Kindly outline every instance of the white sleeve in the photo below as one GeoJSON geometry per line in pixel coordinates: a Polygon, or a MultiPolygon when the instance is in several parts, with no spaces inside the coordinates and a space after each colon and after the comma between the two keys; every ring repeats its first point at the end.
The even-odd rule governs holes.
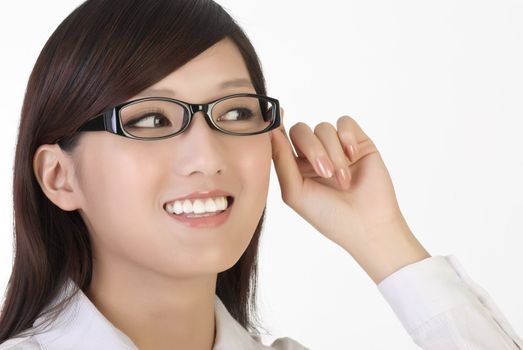
{"type": "Polygon", "coordinates": [[[523,350],[523,342],[515,332],[490,295],[481,287],[472,281],[454,255],[433,256],[403,267],[380,282],[377,287],[416,344],[426,350],[456,349],[479,350],[523,350]]]}

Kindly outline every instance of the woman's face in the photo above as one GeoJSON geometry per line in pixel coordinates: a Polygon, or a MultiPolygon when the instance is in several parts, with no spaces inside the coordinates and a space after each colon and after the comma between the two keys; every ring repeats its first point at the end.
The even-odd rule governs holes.
{"type": "MultiPolygon", "coordinates": [[[[202,112],[197,112],[188,130],[177,136],[163,140],[147,141],[134,140],[104,132],[92,132],[84,133],[73,155],[76,164],[77,184],[81,194],[81,213],[90,231],[95,257],[106,266],[116,264],[143,269],[171,276],[186,276],[221,272],[234,265],[249,244],[266,203],[271,163],[271,146],[269,133],[250,136],[230,136],[209,128],[202,112]],[[173,218],[163,207],[168,202],[195,192],[220,190],[231,194],[234,198],[227,221],[216,227],[192,227],[173,218]]],[[[144,91],[131,99],[146,96],[166,96],[192,103],[204,103],[230,94],[243,92],[256,93],[239,50],[230,39],[224,39],[144,91]],[[246,84],[225,88],[219,87],[223,82],[245,78],[246,84]]]]}

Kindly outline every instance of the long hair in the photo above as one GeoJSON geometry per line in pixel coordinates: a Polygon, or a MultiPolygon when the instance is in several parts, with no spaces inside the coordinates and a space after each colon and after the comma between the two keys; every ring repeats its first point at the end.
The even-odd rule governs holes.
{"type": "MultiPolygon", "coordinates": [[[[14,261],[0,318],[0,343],[30,328],[42,311],[58,294],[69,277],[84,293],[90,285],[92,274],[92,250],[87,228],[77,211],[64,211],[52,203],[41,190],[33,171],[33,156],[39,145],[50,144],[65,137],[66,141],[59,143],[63,150],[69,152],[76,147],[78,139],[73,132],[88,119],[110,106],[130,98],[161,79],[225,37],[230,37],[240,50],[256,92],[266,94],[265,82],[258,56],[245,33],[223,8],[211,0],[88,0],[75,9],[56,29],[45,44],[36,62],[29,79],[22,108],[15,157],[13,182],[14,214],[14,261]]],[[[257,333],[256,294],[258,243],[265,213],[264,209],[251,241],[246,250],[233,267],[218,274],[216,292],[234,318],[247,330],[257,333]]]]}

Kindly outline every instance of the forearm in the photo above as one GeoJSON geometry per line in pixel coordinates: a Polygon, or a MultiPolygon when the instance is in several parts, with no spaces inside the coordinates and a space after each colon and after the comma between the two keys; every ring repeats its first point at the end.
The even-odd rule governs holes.
{"type": "Polygon", "coordinates": [[[401,268],[412,263],[422,260],[431,256],[416,238],[406,223],[403,219],[397,222],[373,228],[363,235],[367,239],[356,242],[351,242],[343,245],[343,247],[358,263],[365,271],[373,281],[377,284],[390,275],[401,268]]]}

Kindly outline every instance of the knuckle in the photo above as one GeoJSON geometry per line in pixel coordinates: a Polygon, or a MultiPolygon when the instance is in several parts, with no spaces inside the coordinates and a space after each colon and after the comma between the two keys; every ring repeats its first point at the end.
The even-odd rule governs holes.
{"type": "Polygon", "coordinates": [[[332,160],[336,168],[337,167],[344,167],[349,164],[348,163],[346,157],[338,156],[334,157],[333,156],[332,160]]]}
{"type": "Polygon", "coordinates": [[[299,128],[305,128],[303,127],[307,128],[309,126],[304,122],[300,122],[302,121],[298,122],[294,125],[294,127],[299,128]]]}
{"type": "Polygon", "coordinates": [[[314,130],[315,133],[325,131],[331,129],[333,129],[333,127],[330,123],[323,121],[325,122],[319,122],[321,123],[317,124],[314,130]]]}
{"type": "Polygon", "coordinates": [[[300,130],[300,129],[308,127],[306,126],[308,125],[302,122],[299,122],[291,126],[291,128],[289,130],[289,134],[294,134],[300,130]]]}
{"type": "Polygon", "coordinates": [[[347,115],[345,115],[338,118],[337,123],[338,128],[343,127],[348,127],[352,128],[354,126],[355,120],[351,117],[347,115]]]}
{"type": "Polygon", "coordinates": [[[342,116],[337,119],[340,120],[348,122],[354,121],[354,120],[351,116],[345,115],[342,116]]]}

